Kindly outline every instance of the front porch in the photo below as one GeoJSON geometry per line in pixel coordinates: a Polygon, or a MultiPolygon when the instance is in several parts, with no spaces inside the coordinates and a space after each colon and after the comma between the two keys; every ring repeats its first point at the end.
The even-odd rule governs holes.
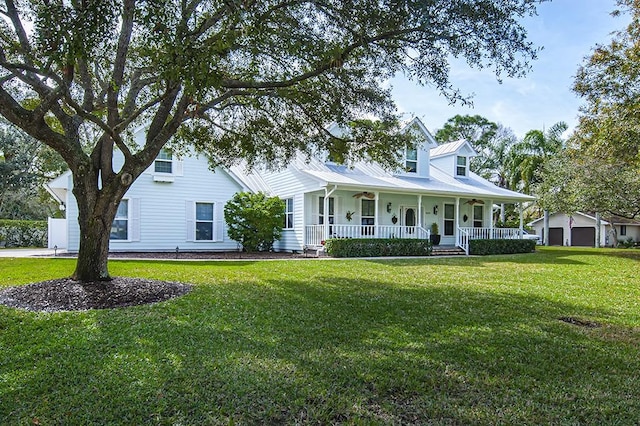
{"type": "MultiPolygon", "coordinates": [[[[328,238],[406,238],[429,239],[431,231],[418,226],[369,225],[336,225],[330,224],[328,228],[324,225],[306,225],[305,230],[306,247],[320,247],[328,238]]],[[[456,240],[454,245],[447,244],[442,247],[457,247],[463,250],[465,254],[469,254],[469,241],[476,239],[520,239],[523,235],[522,229],[516,228],[470,227],[457,227],[456,240]]]]}
{"type": "Polygon", "coordinates": [[[511,200],[500,200],[444,195],[371,192],[335,188],[327,188],[321,192],[309,193],[305,195],[303,246],[320,248],[326,240],[332,238],[406,238],[429,239],[434,228],[438,228],[441,246],[452,246],[460,248],[467,254],[469,253],[469,241],[473,239],[517,239],[523,236],[522,206],[520,206],[520,228],[498,228],[494,226],[497,215],[493,203],[515,202],[511,200]]]}
{"type": "Polygon", "coordinates": [[[418,226],[373,225],[360,225],[332,224],[327,227],[324,225],[307,225],[305,228],[305,240],[307,246],[319,246],[326,240],[330,238],[412,238],[429,239],[430,231],[418,226]]]}

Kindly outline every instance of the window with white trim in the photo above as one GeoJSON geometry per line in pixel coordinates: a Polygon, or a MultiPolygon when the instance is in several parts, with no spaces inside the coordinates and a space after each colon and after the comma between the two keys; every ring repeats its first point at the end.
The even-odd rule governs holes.
{"type": "Polygon", "coordinates": [[[467,157],[463,156],[457,156],[456,159],[456,176],[465,177],[467,176],[467,157]]]}
{"type": "Polygon", "coordinates": [[[166,149],[162,149],[159,153],[155,161],[154,166],[154,172],[159,173],[165,173],[169,174],[173,173],[173,162],[172,153],[166,149]]]}
{"type": "Polygon", "coordinates": [[[128,240],[129,211],[129,204],[127,199],[123,199],[120,203],[117,210],[116,215],[112,223],[111,227],[110,236],[110,240],[117,240],[124,241],[128,240]]]}
{"type": "Polygon", "coordinates": [[[483,223],[484,207],[483,205],[474,205],[473,208],[473,227],[477,228],[481,228],[483,227],[483,223]]]}
{"type": "Polygon", "coordinates": [[[626,236],[627,232],[627,226],[625,225],[621,225],[620,228],[620,235],[622,236],[626,236]]]}
{"type": "Polygon", "coordinates": [[[444,204],[444,236],[453,236],[455,232],[455,206],[452,204],[444,204]]]}
{"type": "Polygon", "coordinates": [[[365,235],[374,235],[375,215],[375,200],[362,199],[361,204],[361,216],[362,234],[365,235]]]}
{"type": "Polygon", "coordinates": [[[293,229],[294,227],[294,223],[293,202],[293,198],[288,198],[283,200],[285,205],[284,226],[283,230],[284,229],[293,229]]]}
{"type": "Polygon", "coordinates": [[[415,145],[411,145],[406,147],[405,152],[405,171],[408,173],[417,173],[417,150],[415,145]]]}
{"type": "Polygon", "coordinates": [[[195,241],[212,241],[214,236],[214,203],[207,203],[195,202],[195,241]]]}
{"type": "MultiPolygon", "coordinates": [[[[328,197],[328,212],[327,216],[329,224],[333,224],[335,216],[335,203],[333,197],[328,197]]],[[[324,203],[325,197],[319,197],[319,206],[318,204],[319,210],[318,223],[321,225],[325,223],[324,220],[325,220],[324,203]]]]}

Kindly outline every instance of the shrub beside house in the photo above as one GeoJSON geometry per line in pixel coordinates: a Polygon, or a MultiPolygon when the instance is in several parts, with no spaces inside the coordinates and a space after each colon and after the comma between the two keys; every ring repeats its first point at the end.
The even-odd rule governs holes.
{"type": "Polygon", "coordinates": [[[47,221],[14,220],[0,219],[0,247],[47,247],[47,221]]]}

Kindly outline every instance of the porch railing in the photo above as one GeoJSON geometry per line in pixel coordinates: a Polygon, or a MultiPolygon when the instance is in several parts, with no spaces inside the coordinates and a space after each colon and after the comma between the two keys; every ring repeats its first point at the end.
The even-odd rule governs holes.
{"type": "Polygon", "coordinates": [[[470,233],[467,231],[474,228],[462,228],[458,227],[457,237],[456,242],[456,246],[461,248],[468,257],[469,254],[469,241],[471,238],[470,233]]]}
{"type": "Polygon", "coordinates": [[[456,243],[456,245],[464,250],[467,255],[469,254],[469,240],[478,239],[517,239],[521,238],[521,232],[519,228],[489,228],[467,227],[458,227],[458,237],[456,243]]]}
{"type": "Polygon", "coordinates": [[[307,225],[305,228],[305,244],[308,246],[321,246],[323,239],[332,238],[405,238],[428,239],[430,234],[428,230],[418,226],[377,225],[354,225],[332,224],[329,227],[329,235],[325,238],[325,225],[307,225]]]}

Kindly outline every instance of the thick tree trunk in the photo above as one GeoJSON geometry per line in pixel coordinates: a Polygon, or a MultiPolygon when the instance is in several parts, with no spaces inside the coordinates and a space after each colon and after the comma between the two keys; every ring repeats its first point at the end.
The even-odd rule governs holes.
{"type": "Polygon", "coordinates": [[[116,214],[118,206],[127,187],[122,186],[120,191],[108,191],[104,189],[98,189],[97,176],[92,172],[92,176],[74,176],[74,187],[73,191],[78,205],[78,220],[80,231],[80,241],[76,269],[71,278],[81,281],[105,281],[111,279],[108,270],[108,257],[111,226],[116,214]]]}
{"type": "Polygon", "coordinates": [[[102,218],[93,214],[88,218],[81,218],[79,214],[78,220],[80,225],[80,244],[75,272],[73,274],[72,278],[80,281],[103,281],[111,279],[108,270],[108,258],[110,231],[111,225],[106,226],[102,218]]]}

